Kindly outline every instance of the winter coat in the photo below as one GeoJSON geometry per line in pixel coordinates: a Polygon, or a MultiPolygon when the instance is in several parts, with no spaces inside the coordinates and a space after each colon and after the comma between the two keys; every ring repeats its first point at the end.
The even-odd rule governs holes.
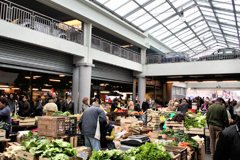
{"type": "Polygon", "coordinates": [[[239,124],[235,125],[233,125],[225,129],[221,132],[219,136],[219,140],[217,144],[215,153],[214,158],[214,160],[239,160],[240,154],[240,137],[239,124]]]}
{"type": "Polygon", "coordinates": [[[106,116],[104,110],[102,109],[98,106],[91,106],[91,107],[84,111],[84,112],[79,122],[79,126],[81,131],[81,134],[87,136],[94,138],[96,130],[98,117],[99,117],[100,126],[106,126],[106,116]]]}

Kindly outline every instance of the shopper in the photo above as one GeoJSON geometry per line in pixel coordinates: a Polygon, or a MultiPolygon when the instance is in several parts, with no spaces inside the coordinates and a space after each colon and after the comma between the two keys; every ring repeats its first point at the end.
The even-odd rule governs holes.
{"type": "Polygon", "coordinates": [[[219,134],[224,128],[229,126],[229,122],[227,112],[224,106],[222,105],[226,102],[221,98],[218,98],[215,104],[211,105],[208,110],[206,118],[209,129],[210,135],[210,147],[212,159],[214,156],[215,148],[217,143],[219,134]]]}
{"type": "Polygon", "coordinates": [[[63,98],[59,97],[58,97],[56,102],[57,108],[58,106],[58,111],[63,111],[62,107],[63,103],[63,98]]]}
{"type": "Polygon", "coordinates": [[[149,108],[149,104],[147,100],[145,99],[142,104],[142,106],[143,112],[147,111],[149,108]]]}
{"type": "Polygon", "coordinates": [[[26,96],[23,96],[22,101],[19,102],[19,115],[23,117],[28,117],[30,114],[31,106],[30,108],[30,103],[28,101],[26,96]]]}
{"type": "Polygon", "coordinates": [[[109,117],[106,117],[107,121],[106,127],[105,127],[103,131],[103,135],[101,137],[101,148],[107,148],[109,150],[116,149],[115,146],[114,142],[113,141],[115,137],[115,132],[114,127],[109,120],[109,117]]]}
{"type": "Polygon", "coordinates": [[[0,100],[0,121],[7,123],[9,125],[5,125],[4,128],[6,131],[6,138],[10,137],[9,136],[11,122],[11,118],[10,113],[11,115],[10,107],[9,107],[7,98],[3,97],[1,97],[0,100]]]}
{"type": "Polygon", "coordinates": [[[83,104],[82,105],[81,112],[82,114],[83,112],[91,106],[88,104],[88,100],[90,100],[86,97],[82,99],[83,104]]]}
{"type": "Polygon", "coordinates": [[[93,104],[89,109],[85,110],[80,120],[79,125],[80,130],[82,135],[84,135],[85,139],[85,146],[87,147],[91,147],[92,151],[93,150],[99,151],[101,147],[100,146],[100,137],[101,127],[99,126],[106,126],[106,116],[104,110],[102,110],[99,106],[99,100],[96,98],[93,103],[93,104]]]}
{"type": "Polygon", "coordinates": [[[36,102],[38,103],[36,105],[35,116],[42,116],[43,114],[43,100],[40,98],[38,98],[36,102]]]}
{"type": "Polygon", "coordinates": [[[54,99],[49,99],[48,103],[43,107],[43,112],[46,113],[49,111],[49,112],[53,112],[58,111],[58,108],[56,104],[55,103],[54,99]]]}
{"type": "Polygon", "coordinates": [[[116,97],[113,101],[113,102],[111,106],[111,112],[115,111],[115,109],[120,109],[118,106],[118,99],[116,97]]]}
{"type": "Polygon", "coordinates": [[[188,106],[189,106],[185,99],[184,99],[180,105],[178,106],[177,111],[181,112],[182,113],[186,113],[188,110],[188,106]]]}
{"type": "Polygon", "coordinates": [[[62,108],[64,112],[67,111],[71,113],[72,114],[74,114],[74,105],[72,101],[72,96],[70,95],[68,95],[67,98],[63,103],[62,108]]]}
{"type": "MultiPolygon", "coordinates": [[[[222,131],[219,135],[219,139],[216,147],[216,151],[214,155],[214,160],[239,160],[240,154],[240,123],[238,120],[238,123],[227,128],[222,131]]],[[[236,114],[237,117],[240,117],[240,114],[239,109],[238,112],[236,114]]]]}
{"type": "Polygon", "coordinates": [[[132,101],[131,100],[128,104],[128,110],[134,111],[134,102],[132,101]]]}
{"type": "Polygon", "coordinates": [[[134,111],[140,112],[141,110],[140,106],[140,102],[141,101],[137,100],[135,106],[134,107],[134,111]]]}
{"type": "Polygon", "coordinates": [[[207,111],[209,105],[207,99],[206,101],[205,99],[204,104],[202,104],[201,109],[203,111],[207,111]]]}
{"type": "Polygon", "coordinates": [[[8,102],[9,104],[10,109],[12,114],[15,114],[16,107],[16,103],[17,103],[15,99],[14,100],[14,95],[13,94],[9,94],[8,102]]]}

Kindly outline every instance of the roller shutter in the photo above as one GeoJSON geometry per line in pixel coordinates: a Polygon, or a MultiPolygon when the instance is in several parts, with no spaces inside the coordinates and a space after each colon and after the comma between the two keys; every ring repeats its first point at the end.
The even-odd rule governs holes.
{"type": "Polygon", "coordinates": [[[35,71],[56,74],[61,74],[72,75],[72,70],[73,56],[71,55],[60,52],[43,48],[25,43],[10,40],[2,38],[0,38],[0,66],[2,67],[18,69],[31,71],[35,71]]]}
{"type": "Polygon", "coordinates": [[[130,70],[126,69],[111,65],[95,61],[94,62],[95,67],[93,67],[92,74],[92,79],[104,80],[117,82],[124,83],[132,83],[133,81],[133,72],[130,70]]]}

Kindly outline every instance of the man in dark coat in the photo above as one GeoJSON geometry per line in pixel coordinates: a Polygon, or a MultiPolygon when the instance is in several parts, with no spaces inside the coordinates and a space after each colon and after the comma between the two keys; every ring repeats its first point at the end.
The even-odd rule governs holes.
{"type": "Polygon", "coordinates": [[[84,111],[79,123],[79,127],[82,135],[84,135],[85,139],[85,145],[86,147],[90,147],[93,150],[99,151],[101,149],[100,142],[100,138],[101,128],[100,126],[106,126],[106,116],[104,110],[99,107],[99,100],[96,98],[94,101],[92,106],[86,110],[84,111]],[[97,127],[98,121],[99,119],[99,130],[97,130],[97,127]],[[97,135],[99,135],[99,139],[98,137],[97,135]]]}

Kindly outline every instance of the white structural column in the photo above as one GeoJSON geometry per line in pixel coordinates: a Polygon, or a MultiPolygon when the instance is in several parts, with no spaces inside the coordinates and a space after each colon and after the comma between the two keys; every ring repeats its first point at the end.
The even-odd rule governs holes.
{"type": "Polygon", "coordinates": [[[73,81],[72,90],[74,105],[74,112],[76,113],[80,113],[82,110],[82,99],[86,97],[87,98],[90,100],[91,85],[91,81],[92,67],[94,66],[92,63],[92,59],[89,53],[89,50],[91,46],[91,40],[92,28],[92,24],[84,23],[84,46],[88,47],[87,48],[86,52],[86,57],[79,57],[75,56],[74,58],[73,81]]]}
{"type": "MultiPolygon", "coordinates": [[[[140,102],[141,105],[143,101],[144,101],[146,92],[146,81],[145,74],[143,73],[141,73],[137,75],[138,81],[138,94],[140,102]]],[[[144,49],[141,49],[141,64],[144,66],[146,63],[146,48],[142,48],[144,49]]]]}
{"type": "Polygon", "coordinates": [[[143,101],[144,101],[146,92],[146,78],[144,77],[139,76],[138,79],[138,94],[140,102],[141,105],[143,101]]]}

